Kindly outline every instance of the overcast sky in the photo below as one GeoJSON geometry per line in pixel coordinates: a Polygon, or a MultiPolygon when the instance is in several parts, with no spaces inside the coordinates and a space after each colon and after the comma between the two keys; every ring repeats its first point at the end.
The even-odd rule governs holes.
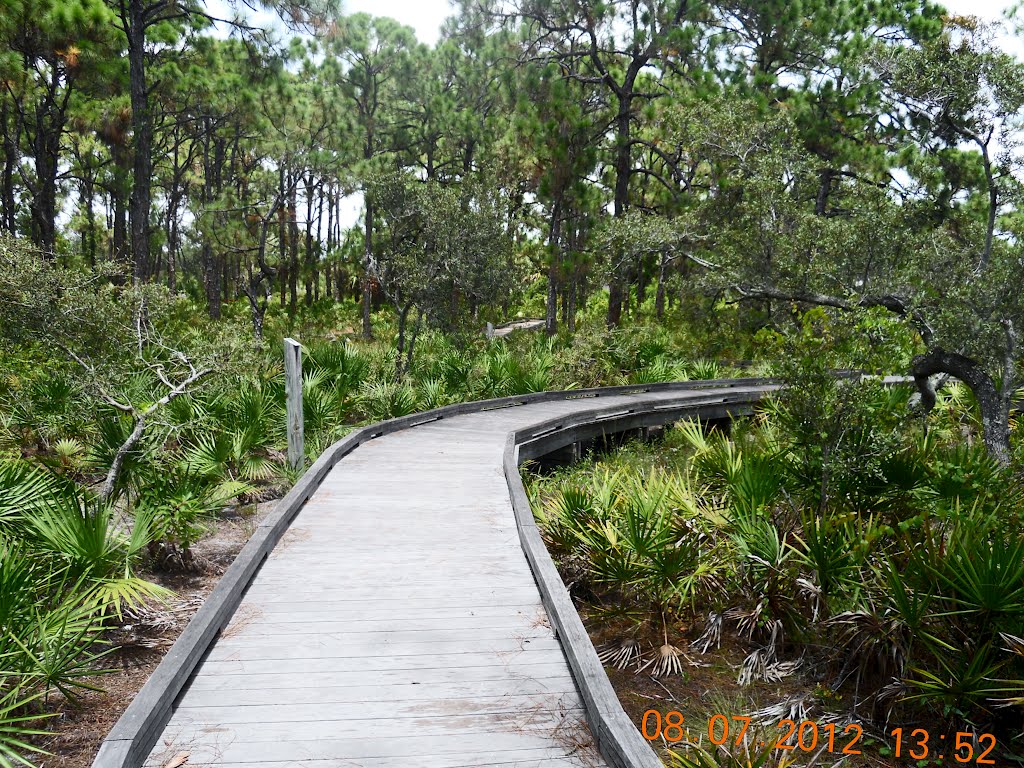
{"type": "MultiPolygon", "coordinates": [[[[448,0],[343,0],[345,13],[363,12],[378,16],[389,16],[415,29],[419,39],[424,42],[433,43],[437,41],[439,28],[444,19],[453,12],[448,0]]],[[[1003,10],[1012,4],[1007,0],[945,0],[944,5],[950,11],[966,15],[974,15],[993,20],[1000,18],[1003,10]]],[[[1008,47],[1018,48],[1011,43],[1008,47]]]]}

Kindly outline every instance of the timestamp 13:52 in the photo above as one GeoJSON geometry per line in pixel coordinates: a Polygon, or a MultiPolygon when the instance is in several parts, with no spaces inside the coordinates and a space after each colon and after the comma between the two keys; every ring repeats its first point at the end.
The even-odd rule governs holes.
{"type": "Polygon", "coordinates": [[[895,728],[890,733],[895,739],[895,757],[909,757],[916,760],[923,760],[930,758],[941,760],[945,758],[947,751],[958,763],[974,763],[980,765],[994,765],[996,761],[988,756],[995,748],[997,743],[995,735],[986,733],[958,732],[951,738],[947,738],[946,734],[940,734],[937,739],[933,739],[927,730],[920,728],[908,731],[902,728],[895,728]]]}

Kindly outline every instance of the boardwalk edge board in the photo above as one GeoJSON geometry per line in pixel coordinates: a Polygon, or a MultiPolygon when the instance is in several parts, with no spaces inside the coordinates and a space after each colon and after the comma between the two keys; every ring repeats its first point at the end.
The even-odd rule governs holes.
{"type": "Polygon", "coordinates": [[[635,747],[639,734],[619,706],[608,680],[537,530],[518,473],[518,463],[587,437],[671,422],[687,414],[717,419],[749,407],[767,391],[778,386],[777,379],[751,378],[662,383],[546,392],[451,405],[358,428],[331,446],[316,460],[256,530],[100,746],[92,768],[141,768],[170,717],[173,705],[205,655],[229,621],[262,563],[333,467],[358,446],[380,436],[457,415],[552,401],[648,393],[699,392],[696,396],[656,409],[641,403],[623,415],[621,405],[546,422],[512,433],[505,458],[505,470],[522,542],[545,604],[562,642],[584,701],[599,749],[614,766],[637,768],[660,765],[645,742],[646,754],[635,747]],[[760,392],[728,393],[733,388],[761,388],[760,392]]]}

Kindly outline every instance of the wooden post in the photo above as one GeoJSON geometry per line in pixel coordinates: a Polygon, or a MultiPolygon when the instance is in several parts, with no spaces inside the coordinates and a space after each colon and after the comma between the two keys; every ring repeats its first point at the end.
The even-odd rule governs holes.
{"type": "Polygon", "coordinates": [[[292,338],[284,338],[284,359],[285,363],[288,449],[288,459],[291,469],[301,469],[304,464],[304,433],[302,391],[302,374],[301,345],[292,338]]]}

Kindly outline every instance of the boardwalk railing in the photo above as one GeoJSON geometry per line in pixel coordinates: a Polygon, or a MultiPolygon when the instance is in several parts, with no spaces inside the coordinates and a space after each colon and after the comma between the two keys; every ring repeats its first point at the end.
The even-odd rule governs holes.
{"type": "Polygon", "coordinates": [[[622,710],[578,616],[538,533],[517,469],[521,462],[591,437],[671,422],[689,416],[712,420],[750,411],[756,402],[779,383],[768,379],[725,379],[548,392],[458,404],[374,424],[353,431],[321,455],[258,528],[101,745],[92,768],[138,768],[144,763],[171,715],[174,703],[204,656],[233,616],[248,585],[307,500],[311,497],[334,466],[357,447],[380,436],[459,415],[543,402],[647,393],[679,393],[679,399],[594,410],[542,423],[509,434],[504,467],[522,544],[584,700],[589,721],[601,752],[613,766],[639,768],[661,765],[622,710]]]}

